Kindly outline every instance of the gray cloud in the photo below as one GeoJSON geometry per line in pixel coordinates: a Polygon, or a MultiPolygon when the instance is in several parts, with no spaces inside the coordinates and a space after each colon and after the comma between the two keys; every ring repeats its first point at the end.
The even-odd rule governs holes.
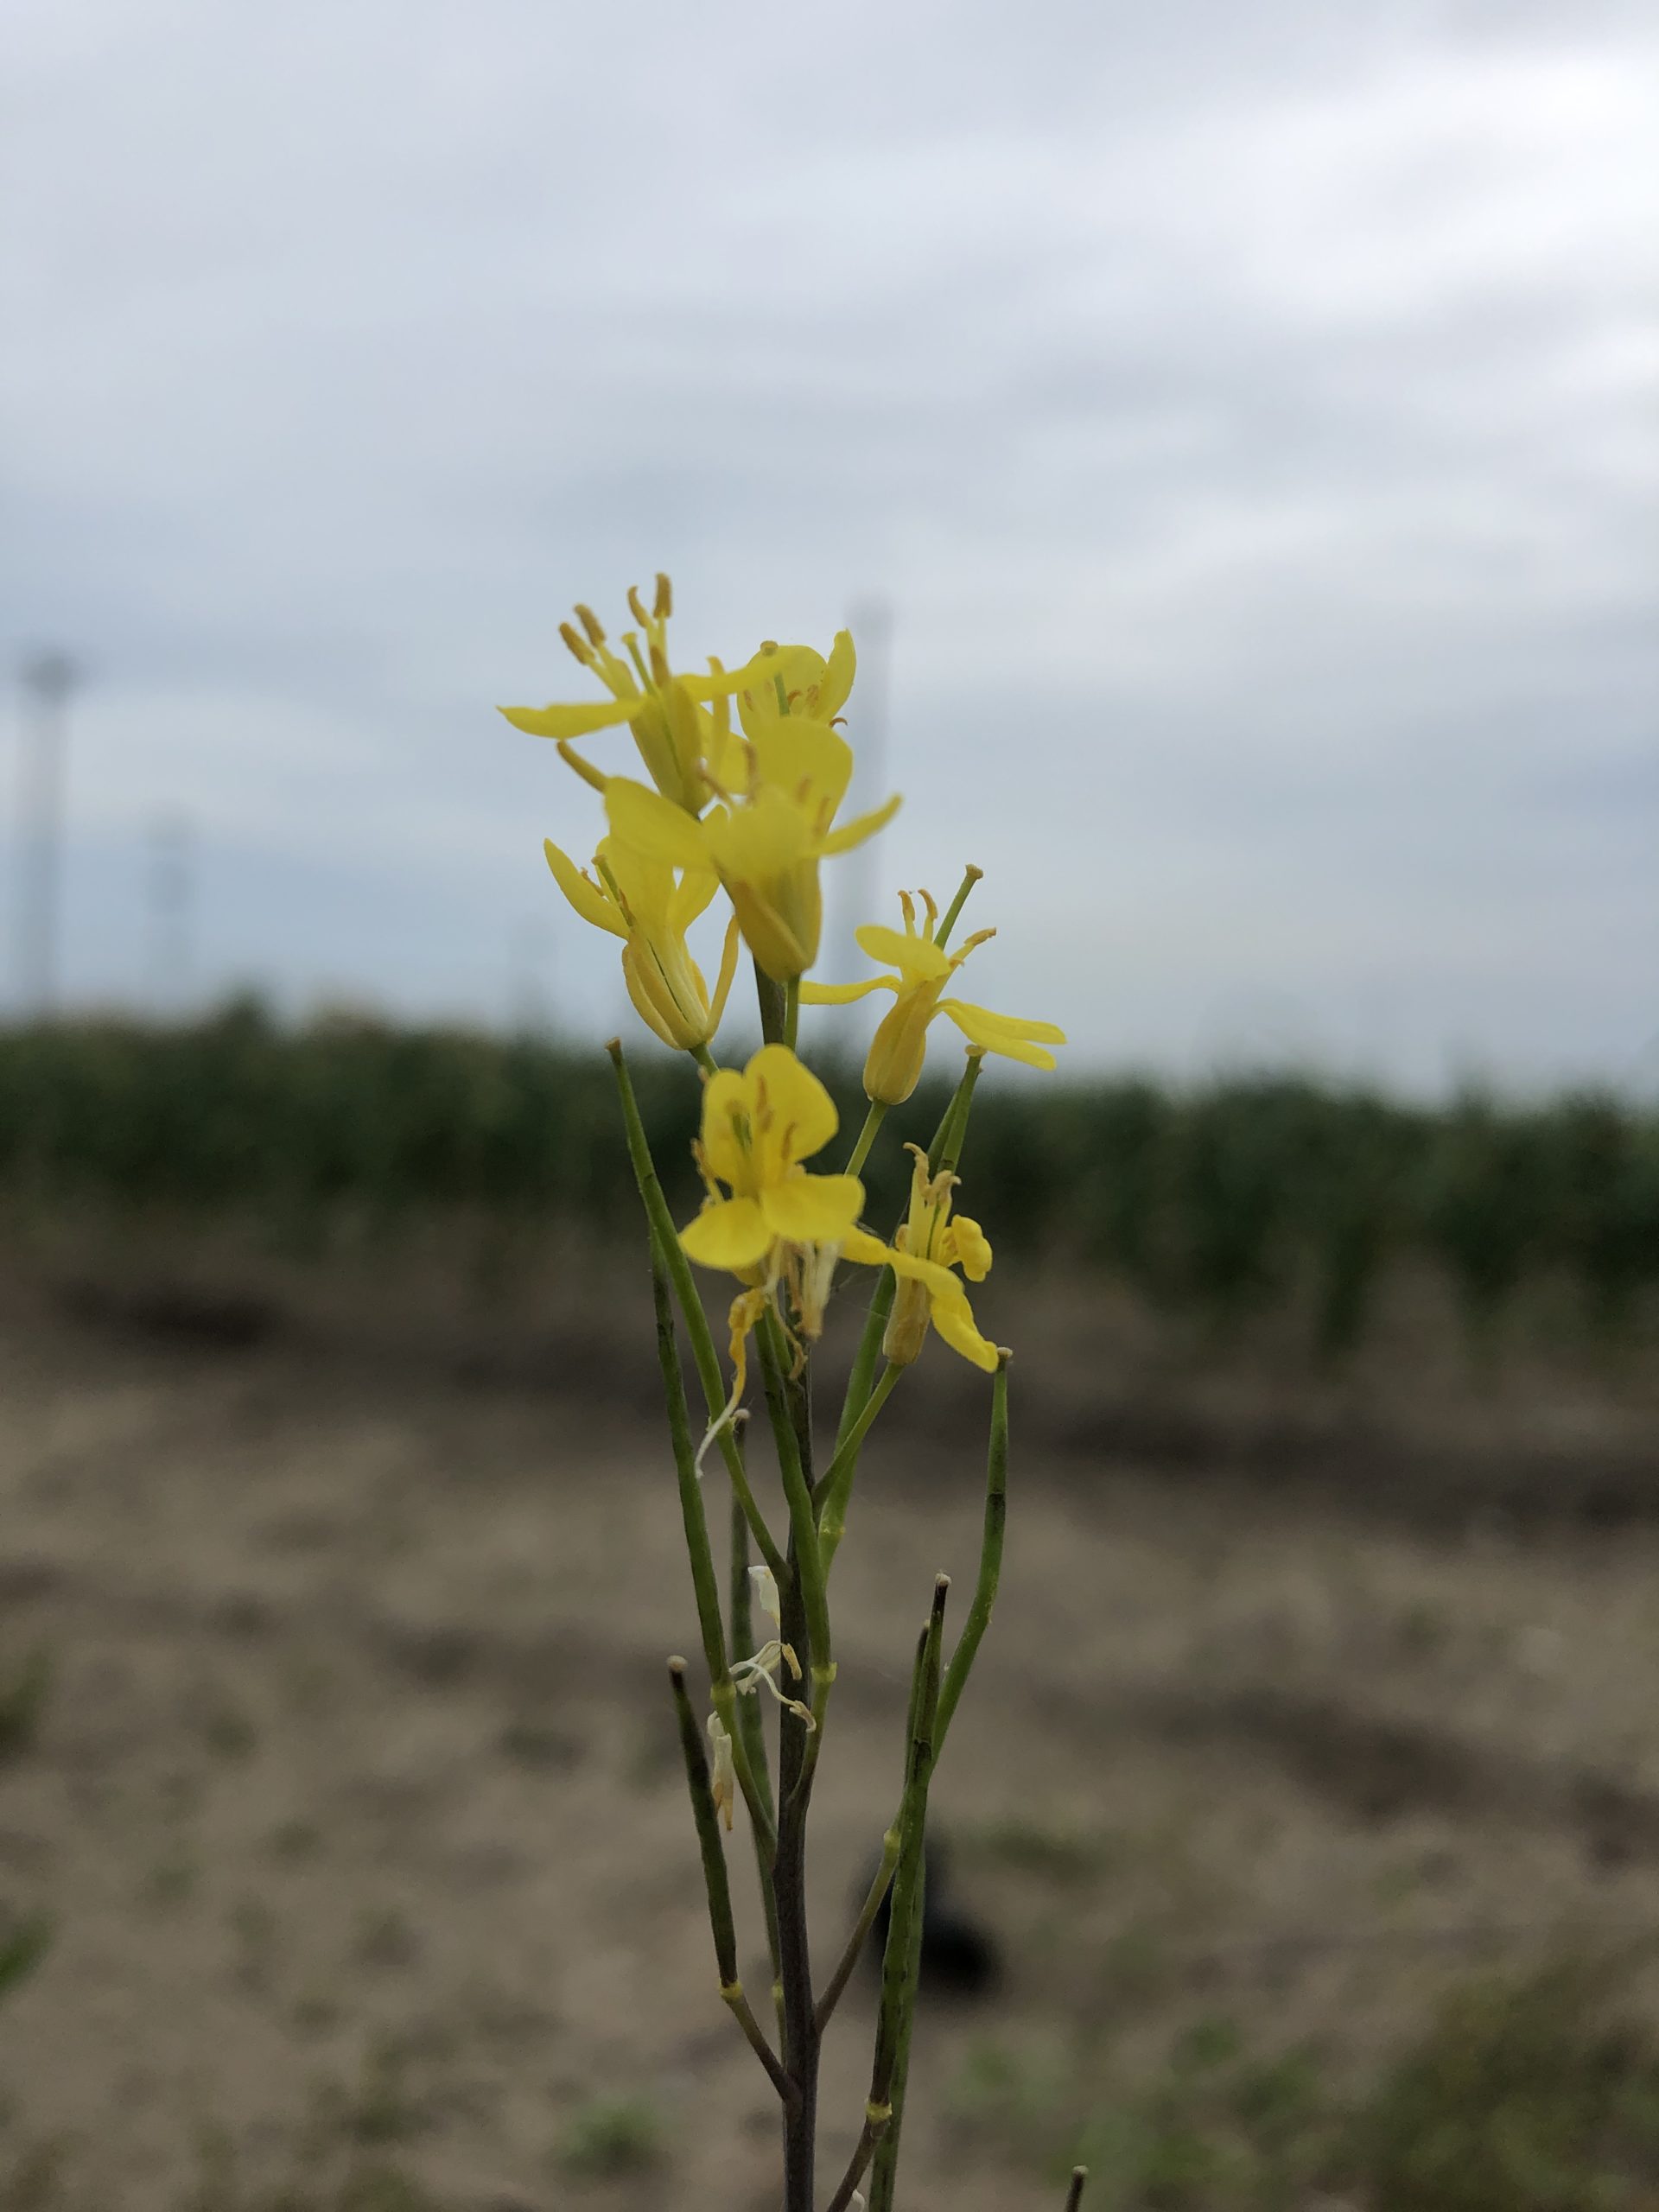
{"type": "Polygon", "coordinates": [[[746,5],[559,13],[519,4],[226,11],[199,0],[26,10],[5,135],[9,354],[0,386],[1,581],[11,643],[62,637],[92,670],[76,724],[73,976],[85,992],[130,990],[144,825],[183,806],[200,825],[203,982],[259,969],[297,999],[327,988],[499,1018],[516,990],[531,917],[556,920],[556,990],[573,1023],[615,1005],[616,979],[540,873],[539,836],[592,835],[587,796],[489,706],[579,688],[555,636],[563,606],[672,567],[686,659],[772,632],[824,639],[859,594],[887,594],[896,612],[889,767],[909,802],[861,887],[950,879],[971,852],[1004,933],[983,956],[982,995],[1069,1020],[1082,1054],[1192,1065],[1259,1046],[1429,1084],[1470,1063],[1515,1081],[1627,1071],[1655,1029],[1656,868],[1653,383],[1659,327],[1645,245],[1659,207],[1649,22],[1635,8],[1395,4],[1357,18],[1325,7],[849,6],[822,20],[746,5]]]}

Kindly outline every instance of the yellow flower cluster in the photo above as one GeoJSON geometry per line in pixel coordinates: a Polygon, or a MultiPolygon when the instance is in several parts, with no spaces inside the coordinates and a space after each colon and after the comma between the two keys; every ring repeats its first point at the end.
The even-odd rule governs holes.
{"type": "Polygon", "coordinates": [[[607,827],[587,871],[550,840],[545,857],[562,893],[583,919],[620,939],[626,988],[639,1014],[664,1044],[695,1053],[707,1075],[696,1159],[709,1196],[680,1238],[691,1259],[734,1274],[744,1287],[731,1312],[734,1408],[742,1392],[748,1335],[778,1301],[797,1340],[817,1337],[838,1261],[892,1267],[899,1281],[884,1350],[895,1367],[915,1359],[930,1326],[976,1364],[994,1369],[998,1355],[977,1330],[960,1275],[980,1281],[990,1265],[990,1247],[975,1222],[950,1215],[954,1174],[931,1174],[918,1153],[908,1217],[891,1246],[859,1227],[865,1191],[856,1173],[813,1173],[804,1166],[836,1136],[839,1118],[829,1094],[791,1049],[794,1006],[845,1003],[885,988],[895,997],[871,1045],[863,1079],[874,1116],[910,1097],[922,1076],[929,1025],[944,1014],[977,1049],[1052,1069],[1058,1027],[998,1014],[944,993],[958,967],[994,931],[982,930],[950,954],[947,938],[976,869],[942,923],[933,899],[899,893],[905,931],[869,925],[855,933],[861,950],[891,972],[841,988],[803,982],[817,960],[822,931],[821,862],[863,843],[893,817],[899,798],[842,823],[837,819],[851,781],[854,754],[842,728],[856,670],[852,637],[840,632],[826,657],[809,646],[766,641],[734,669],[712,658],[703,675],[675,672],[668,655],[672,588],[660,575],[650,607],[634,589],[619,653],[590,607],[561,626],[566,646],[609,696],[594,702],[502,709],[516,728],[554,740],[566,761],[601,797],[607,827]],[[741,937],[760,974],[787,994],[789,1041],[766,1043],[741,1071],[717,1067],[711,1051],[732,986],[741,937]],[[576,749],[575,741],[626,723],[650,781],[605,772],[576,749]],[[713,993],[690,949],[688,932],[722,889],[731,909],[713,993]]]}

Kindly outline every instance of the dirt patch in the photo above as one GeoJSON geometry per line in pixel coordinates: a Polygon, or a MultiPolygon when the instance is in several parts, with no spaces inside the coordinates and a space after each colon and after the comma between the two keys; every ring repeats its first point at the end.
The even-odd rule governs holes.
{"type": "MultiPolygon", "coordinates": [[[[582,1351],[571,1389],[473,1374],[385,1343],[349,1357],[312,1316],[239,1344],[32,1312],[13,1301],[4,1334],[0,1659],[48,1654],[53,1679],[36,1729],[0,1767],[0,1907],[53,1918],[53,1947],[2,2016],[0,2181],[61,2212],[168,2212],[188,2204],[484,2209],[772,2208],[771,2094],[718,2004],[662,1663],[696,1640],[671,1476],[632,1351],[582,1351]]],[[[932,2007],[915,2059],[916,2212],[978,2212],[1052,2201],[1038,2139],[1064,2156],[1071,2106],[1029,2087],[1060,2067],[1077,2110],[1221,2008],[1270,2052],[1307,2039],[1335,2075],[1370,2063],[1474,1958],[1526,1959],[1560,1937],[1626,1939],[1659,1918],[1659,1633],[1650,1605],[1659,1532],[1559,1529],[1547,1546],[1503,1525],[1379,1519],[1342,1497],[1241,1482],[1236,1464],[1177,1478],[1155,1458],[1058,1452],[1020,1392],[1003,1599],[937,1785],[938,1815],[953,1840],[952,1904],[995,1942],[996,1986],[932,2007]],[[964,2134],[963,2102],[1000,2111],[991,2078],[1020,2082],[1026,2120],[964,2134]]],[[[830,1953],[893,1802],[909,1642],[937,1569],[969,1579],[981,1510],[978,1377],[938,1361],[907,1422],[872,1452],[837,1572],[841,1675],[826,1738],[814,1870],[821,1956],[830,1953]]],[[[828,2158],[851,2139],[864,2089],[869,1988],[861,1984],[830,2042],[828,2158]]],[[[753,1886],[734,1852],[747,1967],[757,1986],[753,1886]]]]}

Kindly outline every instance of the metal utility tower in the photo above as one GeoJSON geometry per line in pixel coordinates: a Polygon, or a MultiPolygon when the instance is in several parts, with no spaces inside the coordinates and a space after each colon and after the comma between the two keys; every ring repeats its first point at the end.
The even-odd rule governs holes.
{"type": "Polygon", "coordinates": [[[16,928],[17,986],[20,1007],[23,1014],[48,1019],[56,1007],[59,987],[59,944],[68,702],[79,675],[76,663],[64,652],[42,650],[26,659],[20,672],[24,700],[19,820],[16,928]]]}

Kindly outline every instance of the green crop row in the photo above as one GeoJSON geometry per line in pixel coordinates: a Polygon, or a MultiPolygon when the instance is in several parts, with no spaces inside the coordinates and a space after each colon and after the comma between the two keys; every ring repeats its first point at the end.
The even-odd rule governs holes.
{"type": "MultiPolygon", "coordinates": [[[[1542,1275],[1575,1281],[1595,1322],[1619,1328],[1659,1283],[1659,1118],[1605,1096],[1580,1095],[1524,1108],[1472,1096],[1433,1110],[1298,1078],[1228,1080],[1181,1091],[1139,1079],[1001,1084],[993,1065],[976,1100],[963,1202],[1005,1247],[1103,1267],[1160,1303],[1230,1317],[1295,1296],[1309,1301],[1319,1348],[1338,1352],[1357,1338],[1384,1269],[1402,1257],[1443,1270],[1475,1325],[1486,1323],[1519,1287],[1542,1275]]],[[[0,1031],[0,1194],[33,1205],[82,1202],[313,1220],[344,1207],[387,1219],[455,1206],[602,1226],[633,1207],[605,1053],[542,1041],[331,1020],[289,1030],[241,1001],[198,1025],[166,1030],[111,1020],[0,1031]]],[[[676,1206],[694,1205],[695,1072],[642,1038],[631,1057],[647,1129],[676,1206]]],[[[886,1133],[866,1176],[877,1222],[899,1208],[907,1163],[886,1133]]],[[[938,1116],[944,1085],[927,1084],[888,1127],[925,1141],[938,1116]]],[[[834,1077],[850,1133],[862,1112],[855,1069],[834,1077]]]]}

